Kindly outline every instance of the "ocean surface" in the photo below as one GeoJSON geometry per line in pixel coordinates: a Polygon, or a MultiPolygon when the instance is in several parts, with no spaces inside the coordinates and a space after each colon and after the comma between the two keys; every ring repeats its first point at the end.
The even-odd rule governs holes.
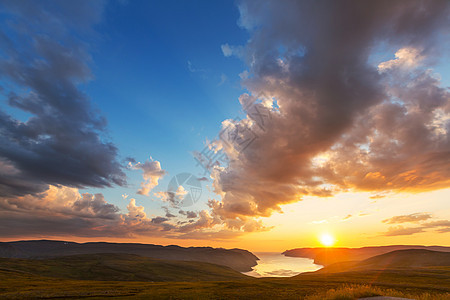
{"type": "Polygon", "coordinates": [[[244,272],[243,274],[255,277],[288,277],[296,275],[305,272],[315,271],[321,268],[323,266],[314,264],[313,260],[308,258],[292,257],[288,257],[276,252],[258,252],[260,253],[253,253],[260,259],[257,266],[253,267],[253,270],[249,272],[244,272]]]}

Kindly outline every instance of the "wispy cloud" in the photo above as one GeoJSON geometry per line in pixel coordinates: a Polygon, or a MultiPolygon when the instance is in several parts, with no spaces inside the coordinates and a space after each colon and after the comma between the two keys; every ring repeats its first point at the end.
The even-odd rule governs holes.
{"type": "Polygon", "coordinates": [[[406,228],[402,226],[398,226],[394,227],[390,227],[386,233],[383,234],[386,236],[393,236],[410,235],[418,233],[424,232],[423,228],[419,227],[408,227],[406,228]]]}
{"type": "Polygon", "coordinates": [[[388,219],[381,221],[384,223],[390,224],[409,223],[413,223],[417,225],[413,227],[405,227],[401,225],[392,227],[389,227],[388,231],[382,234],[386,236],[409,235],[424,232],[429,229],[433,229],[439,233],[443,233],[450,232],[450,220],[436,220],[426,221],[434,218],[430,213],[414,213],[414,214],[395,216],[388,219]]]}
{"type": "Polygon", "coordinates": [[[188,60],[187,62],[188,70],[193,73],[199,72],[201,73],[205,73],[206,71],[205,69],[201,69],[194,66],[192,62],[188,60]]]}
{"type": "Polygon", "coordinates": [[[413,223],[417,223],[432,218],[432,215],[428,213],[413,213],[415,214],[404,215],[391,217],[391,218],[383,220],[382,222],[385,223],[390,224],[405,223],[409,222],[413,223]]]}

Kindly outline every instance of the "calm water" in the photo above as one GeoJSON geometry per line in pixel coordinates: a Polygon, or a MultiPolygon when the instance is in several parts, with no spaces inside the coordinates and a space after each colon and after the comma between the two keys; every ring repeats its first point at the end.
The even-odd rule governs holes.
{"type": "Polygon", "coordinates": [[[314,264],[312,259],[305,258],[291,257],[287,257],[279,253],[267,252],[262,252],[258,253],[253,253],[260,259],[257,266],[253,267],[253,271],[242,273],[254,277],[288,277],[296,275],[305,272],[315,271],[321,268],[323,266],[314,264]]]}

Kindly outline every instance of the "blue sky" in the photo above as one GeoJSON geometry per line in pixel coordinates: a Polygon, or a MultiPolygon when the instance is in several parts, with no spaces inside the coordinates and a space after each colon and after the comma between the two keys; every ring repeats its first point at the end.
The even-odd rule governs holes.
{"type": "MultiPolygon", "coordinates": [[[[117,2],[110,2],[106,8],[101,24],[94,26],[98,33],[92,48],[94,80],[87,85],[87,94],[108,120],[108,128],[112,140],[118,147],[123,158],[130,156],[142,162],[151,156],[162,163],[162,167],[169,172],[155,191],[166,188],[171,177],[182,172],[189,172],[202,177],[204,171],[193,158],[191,151],[201,151],[205,146],[206,139],[212,140],[219,132],[223,120],[244,115],[237,99],[244,90],[240,83],[239,73],[246,69],[244,63],[235,57],[224,57],[220,46],[226,43],[241,45],[248,39],[248,33],[236,24],[240,15],[237,6],[229,1],[206,2],[202,1],[183,2],[131,1],[123,5],[117,2]]],[[[129,188],[87,189],[91,192],[102,192],[113,203],[125,208],[126,202],[122,201],[121,194],[126,193],[152,209],[158,209],[160,204],[148,202],[148,197],[135,194],[141,180],[139,172],[134,171],[126,173],[130,177],[129,188]]],[[[206,193],[202,198],[206,203],[206,193]]]]}

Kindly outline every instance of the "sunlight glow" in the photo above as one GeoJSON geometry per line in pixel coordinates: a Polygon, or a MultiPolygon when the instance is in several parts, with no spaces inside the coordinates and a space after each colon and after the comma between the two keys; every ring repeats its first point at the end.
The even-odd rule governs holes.
{"type": "Polygon", "coordinates": [[[326,247],[331,247],[335,243],[335,239],[329,234],[324,234],[320,236],[320,242],[326,247]]]}

